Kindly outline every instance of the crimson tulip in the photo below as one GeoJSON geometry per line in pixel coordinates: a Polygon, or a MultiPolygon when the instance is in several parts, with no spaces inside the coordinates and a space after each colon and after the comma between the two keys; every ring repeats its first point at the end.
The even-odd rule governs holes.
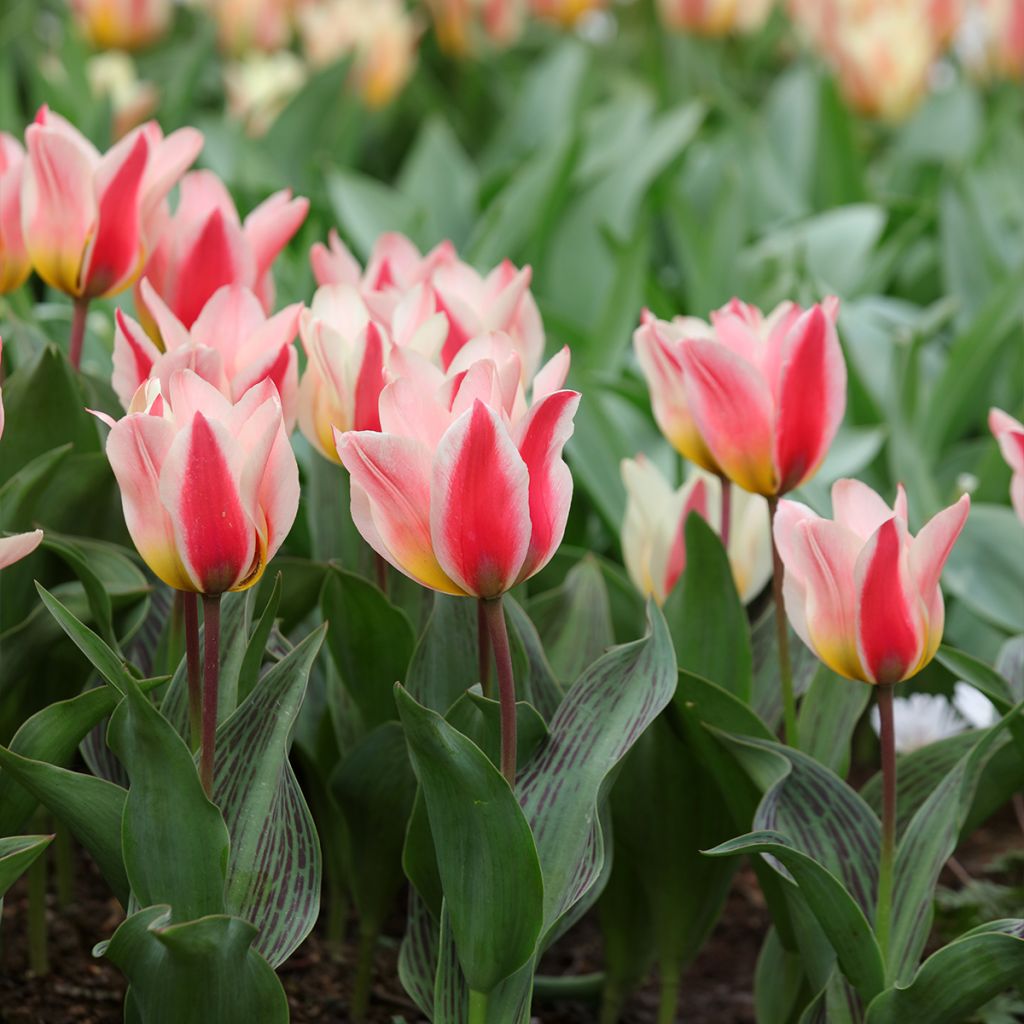
{"type": "Polygon", "coordinates": [[[1000,409],[992,408],[989,414],[989,428],[997,440],[1004,458],[1013,472],[1010,491],[1012,505],[1018,517],[1024,523],[1024,424],[1000,409]]]}

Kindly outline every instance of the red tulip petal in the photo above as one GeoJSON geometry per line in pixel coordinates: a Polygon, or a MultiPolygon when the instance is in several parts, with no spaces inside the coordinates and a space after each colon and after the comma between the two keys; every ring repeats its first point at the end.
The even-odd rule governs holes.
{"type": "Polygon", "coordinates": [[[159,359],[161,354],[140,325],[118,308],[115,312],[115,337],[114,341],[112,386],[126,411],[137,390],[150,376],[155,362],[159,359]]]}
{"type": "Polygon", "coordinates": [[[243,228],[245,237],[252,249],[255,260],[257,280],[265,275],[280,252],[296,233],[307,215],[309,202],[306,198],[291,198],[290,190],[284,190],[273,195],[258,206],[246,217],[243,228]]]}

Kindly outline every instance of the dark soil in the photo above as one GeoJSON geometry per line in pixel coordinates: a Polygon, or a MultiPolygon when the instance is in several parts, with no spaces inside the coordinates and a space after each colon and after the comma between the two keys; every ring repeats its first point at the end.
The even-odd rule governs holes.
{"type": "MultiPolygon", "coordinates": [[[[47,908],[51,973],[40,978],[29,971],[27,945],[27,885],[22,878],[6,896],[0,930],[0,1021],[4,1024],[121,1024],[124,980],[108,961],[91,957],[93,944],[111,935],[122,917],[119,904],[109,894],[91,861],[83,854],[77,861],[72,902],[60,909],[51,892],[47,908]]],[[[753,977],[758,949],[770,921],[753,873],[746,867],[737,874],[721,920],[682,982],[679,1019],[692,1024],[754,1024],[753,977]]],[[[353,943],[334,949],[325,941],[319,927],[279,972],[288,994],[293,1024],[347,1024],[355,951],[353,943]]],[[[405,994],[396,976],[400,918],[378,948],[377,975],[368,1022],[391,1024],[397,1015],[410,1024],[423,1024],[421,1016],[405,994]]],[[[588,916],[547,953],[542,968],[545,973],[578,976],[602,969],[602,944],[596,921],[588,916]]],[[[967,872],[978,873],[999,854],[1021,846],[1020,831],[1009,809],[974,834],[957,855],[967,872]]],[[[541,1024],[593,1024],[597,1019],[597,1001],[536,1002],[533,1019],[541,1024]]],[[[653,977],[628,1001],[622,1024],[651,1024],[656,1019],[658,984],[653,977]]],[[[941,881],[954,889],[960,883],[947,871],[941,881]]]]}

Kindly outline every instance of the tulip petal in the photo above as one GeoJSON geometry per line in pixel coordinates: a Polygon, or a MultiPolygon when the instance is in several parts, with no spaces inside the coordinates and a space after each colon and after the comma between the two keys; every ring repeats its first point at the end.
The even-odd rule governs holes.
{"type": "Polygon", "coordinates": [[[328,246],[316,242],[311,248],[310,257],[311,268],[318,286],[339,283],[358,285],[361,275],[361,268],[358,262],[341,240],[336,231],[331,229],[328,236],[328,246]]]}
{"type": "MultiPolygon", "coordinates": [[[[532,558],[540,557],[541,546],[531,549],[531,512],[530,475],[524,461],[496,412],[479,400],[452,424],[436,448],[432,472],[430,521],[434,550],[442,569],[466,592],[485,599],[498,596],[514,586],[529,552],[532,558]]],[[[558,498],[566,489],[553,479],[542,484],[549,497],[538,497],[555,503],[544,511],[550,522],[539,529],[554,532],[559,514],[558,498]]],[[[541,457],[539,438],[530,441],[530,451],[541,457]]]]}
{"type": "Polygon", "coordinates": [[[380,396],[385,385],[384,360],[384,339],[378,325],[371,321],[367,325],[357,343],[362,355],[355,384],[353,407],[353,422],[356,430],[381,430],[379,407],[380,396]]]}
{"type": "Polygon", "coordinates": [[[529,474],[529,515],[531,527],[527,553],[517,578],[522,581],[540,570],[551,559],[563,537],[572,498],[573,484],[571,472],[562,458],[563,449],[574,430],[573,418],[581,401],[579,393],[571,391],[558,391],[535,405],[517,427],[518,449],[529,474]]]}
{"type": "Polygon", "coordinates": [[[835,481],[831,491],[834,521],[844,526],[863,541],[867,541],[883,523],[892,517],[894,512],[874,490],[860,480],[845,478],[835,481]]]}
{"type": "Polygon", "coordinates": [[[43,538],[43,531],[38,529],[33,531],[0,538],[0,569],[6,568],[32,553],[39,545],[43,538]]]}
{"type": "Polygon", "coordinates": [[[939,590],[939,583],[942,571],[954,544],[960,534],[967,519],[970,507],[970,497],[965,494],[953,505],[937,513],[919,532],[910,547],[910,567],[918,592],[928,611],[928,661],[941,641],[943,623],[941,612],[941,594],[939,590]],[[938,602],[939,614],[935,614],[936,598],[938,602]]]}
{"type": "Polygon", "coordinates": [[[565,345],[550,359],[541,368],[533,379],[532,390],[532,400],[534,404],[563,388],[570,369],[571,355],[569,346],[565,345]]]}
{"type": "Polygon", "coordinates": [[[925,648],[924,608],[911,573],[906,526],[895,516],[879,528],[860,553],[855,570],[857,617],[857,648],[867,681],[885,684],[898,682],[914,672],[919,665],[925,648]]]}
{"type": "Polygon", "coordinates": [[[191,328],[210,299],[220,288],[233,282],[250,280],[251,274],[251,255],[247,252],[241,232],[219,208],[208,215],[199,228],[194,241],[186,247],[179,263],[172,308],[179,319],[187,328],[191,328]]]}
{"type": "Polygon", "coordinates": [[[357,508],[356,491],[361,490],[369,504],[374,530],[362,532],[365,539],[395,567],[421,584],[441,592],[460,595],[466,593],[444,571],[435,555],[431,537],[431,452],[416,440],[368,431],[343,433],[336,430],[335,437],[339,458],[352,477],[353,514],[357,527],[365,516],[365,507],[357,508]]]}
{"type": "Polygon", "coordinates": [[[380,394],[379,405],[380,428],[384,433],[417,439],[431,450],[435,448],[453,419],[446,407],[437,400],[434,391],[423,388],[417,381],[403,376],[398,378],[386,386],[380,394]]]}
{"type": "Polygon", "coordinates": [[[772,454],[772,400],[765,383],[755,367],[718,343],[696,339],[682,341],[679,351],[685,375],[687,403],[703,439],[722,472],[744,489],[767,496],[775,494],[776,486],[772,454]]]}
{"type": "Polygon", "coordinates": [[[663,582],[664,594],[669,594],[674,588],[679,578],[685,570],[686,562],[685,529],[691,512],[709,522],[708,501],[708,484],[705,479],[696,477],[689,488],[673,535],[672,542],[666,560],[665,578],[663,582]]]}
{"type": "Polygon", "coordinates": [[[271,196],[252,211],[245,219],[243,227],[244,234],[251,247],[254,256],[257,280],[261,279],[269,270],[276,257],[297,231],[306,217],[309,206],[308,199],[300,197],[292,199],[290,190],[283,190],[271,196]]]}
{"type": "Polygon", "coordinates": [[[115,335],[112,361],[113,365],[112,386],[123,406],[127,410],[136,391],[150,376],[154,365],[161,354],[140,325],[118,308],[115,312],[115,335]]]}
{"type": "Polygon", "coordinates": [[[139,296],[144,309],[154,321],[165,351],[171,351],[190,345],[190,335],[188,330],[174,314],[154,288],[147,278],[143,278],[139,286],[139,296]]]}
{"type": "Polygon", "coordinates": [[[778,493],[785,493],[809,478],[823,461],[845,413],[847,376],[845,363],[834,326],[820,306],[814,306],[797,321],[784,342],[779,374],[776,408],[774,458],[778,479],[778,493]]]}

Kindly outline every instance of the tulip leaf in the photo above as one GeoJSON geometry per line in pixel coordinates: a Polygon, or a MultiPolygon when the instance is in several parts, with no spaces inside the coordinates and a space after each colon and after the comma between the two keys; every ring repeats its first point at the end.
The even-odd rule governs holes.
{"type": "Polygon", "coordinates": [[[762,944],[757,961],[754,982],[754,992],[756,1019],[761,1024],[788,1024],[798,1007],[801,991],[804,986],[804,972],[799,954],[786,949],[780,940],[776,927],[771,927],[762,944]]]}
{"type": "Polygon", "coordinates": [[[393,690],[394,683],[405,679],[415,643],[415,635],[412,626],[404,612],[392,605],[378,587],[363,578],[339,569],[333,569],[326,577],[321,597],[324,621],[328,623],[327,646],[342,681],[355,702],[367,730],[395,717],[393,690]]]}
{"type": "Polygon", "coordinates": [[[482,750],[434,712],[421,706],[399,686],[396,696],[413,766],[422,788],[437,855],[437,862],[460,964],[471,989],[487,993],[533,956],[543,920],[544,885],[537,853],[527,820],[507,783],[482,750]]]}
{"type": "Polygon", "coordinates": [[[400,948],[398,964],[399,977],[406,992],[422,1012],[429,1017],[432,1013],[438,954],[438,943],[439,939],[437,922],[414,886],[409,888],[405,931],[400,948]]]}
{"type": "Polygon", "coordinates": [[[272,968],[251,948],[257,933],[253,925],[234,917],[215,915],[173,924],[172,908],[158,904],[141,910],[123,922],[102,951],[126,974],[130,985],[126,1007],[130,1006],[137,1020],[150,1024],[182,1024],[187,1021],[215,1021],[219,1024],[287,1024],[289,1017],[286,995],[272,968]]]}
{"type": "Polygon", "coordinates": [[[43,538],[43,545],[63,559],[81,581],[89,603],[90,611],[100,634],[109,646],[117,652],[118,644],[113,625],[113,614],[110,597],[103,583],[85,554],[73,543],[54,537],[48,533],[43,538]]]}
{"type": "Polygon", "coordinates": [[[865,1000],[870,1000],[884,988],[885,974],[881,953],[864,911],[852,897],[840,880],[812,857],[795,848],[787,836],[770,830],[760,830],[724,843],[706,852],[711,856],[725,856],[740,853],[771,854],[784,865],[794,879],[818,923],[834,949],[841,968],[865,1000]]]}
{"type": "Polygon", "coordinates": [[[118,900],[127,908],[130,889],[122,856],[120,837],[126,794],[124,789],[114,784],[87,774],[78,773],[43,762],[20,756],[0,746],[0,765],[69,829],[81,845],[90,853],[118,900]]]}
{"type": "Polygon", "coordinates": [[[418,702],[442,714],[446,713],[462,693],[479,681],[477,614],[474,600],[437,593],[433,595],[433,609],[413,653],[407,672],[407,690],[418,702]]]}
{"type": "Polygon", "coordinates": [[[0,901],[7,890],[43,852],[53,839],[54,835],[34,835],[30,836],[14,836],[0,839],[0,901]]]}
{"type": "Polygon", "coordinates": [[[958,679],[966,681],[979,690],[992,702],[1001,714],[1006,712],[1020,697],[1015,697],[1007,680],[995,669],[983,661],[946,644],[940,646],[935,658],[958,679]]]}
{"type": "Polygon", "coordinates": [[[646,638],[615,648],[588,668],[571,687],[550,724],[548,736],[517,782],[518,796],[536,841],[544,878],[544,937],[553,935],[563,918],[587,897],[596,898],[595,888],[604,867],[604,840],[598,813],[608,776],[640,736],[672,698],[676,684],[675,656],[664,618],[654,604],[648,604],[650,630],[646,638]]]}
{"type": "Polygon", "coordinates": [[[254,948],[275,967],[289,956],[311,930],[318,916],[322,866],[319,843],[313,820],[288,759],[289,738],[304,697],[311,667],[323,641],[325,626],[313,632],[270,669],[234,714],[218,728],[213,788],[213,802],[221,809],[230,839],[225,905],[229,912],[250,922],[259,931],[254,948]]]}
{"type": "Polygon", "coordinates": [[[37,456],[4,481],[0,489],[0,530],[13,531],[32,521],[35,500],[40,490],[44,487],[63,460],[72,450],[72,444],[65,444],[37,456]]]}
{"type": "Polygon", "coordinates": [[[548,660],[547,656],[533,622],[520,605],[507,594],[502,603],[506,612],[518,698],[535,707],[544,720],[548,721],[554,714],[563,696],[563,691],[548,660]]]}
{"type": "Polygon", "coordinates": [[[750,700],[753,666],[749,626],[746,612],[737,592],[728,558],[718,535],[700,515],[690,514],[685,525],[686,570],[664,606],[680,668],[710,680],[745,702],[750,700]]]}
{"type": "Polygon", "coordinates": [[[908,985],[890,988],[874,999],[868,1007],[866,1024],[903,1024],[910,1021],[926,1021],[930,1024],[958,1024],[1002,991],[1020,982],[1024,974],[1024,920],[1008,919],[988,923],[967,933],[930,956],[917,971],[908,985]]]}
{"type": "MultiPolygon", "coordinates": [[[[774,730],[782,721],[782,702],[779,672],[777,628],[775,618],[774,606],[770,605],[754,623],[751,632],[753,663],[753,680],[750,704],[765,724],[774,730]]],[[[821,665],[817,658],[798,637],[787,622],[787,634],[795,695],[800,696],[808,690],[821,665]]]]}
{"type": "Polygon", "coordinates": [[[240,703],[248,697],[258,682],[261,668],[268,651],[268,644],[280,603],[282,588],[282,573],[278,572],[274,578],[273,587],[262,612],[251,633],[239,669],[237,689],[237,698],[240,703]]]}
{"type": "Polygon", "coordinates": [[[855,729],[871,697],[871,686],[843,679],[822,664],[814,677],[800,707],[799,728],[800,748],[841,777],[845,775],[849,766],[851,740],[855,729]]]}
{"type": "Polygon", "coordinates": [[[219,809],[205,797],[190,751],[172,726],[128,679],[124,699],[111,717],[108,741],[128,772],[131,784],[125,806],[122,828],[123,858],[132,893],[141,907],[170,904],[174,921],[186,921],[224,911],[224,887],[230,837],[219,809]]]}

